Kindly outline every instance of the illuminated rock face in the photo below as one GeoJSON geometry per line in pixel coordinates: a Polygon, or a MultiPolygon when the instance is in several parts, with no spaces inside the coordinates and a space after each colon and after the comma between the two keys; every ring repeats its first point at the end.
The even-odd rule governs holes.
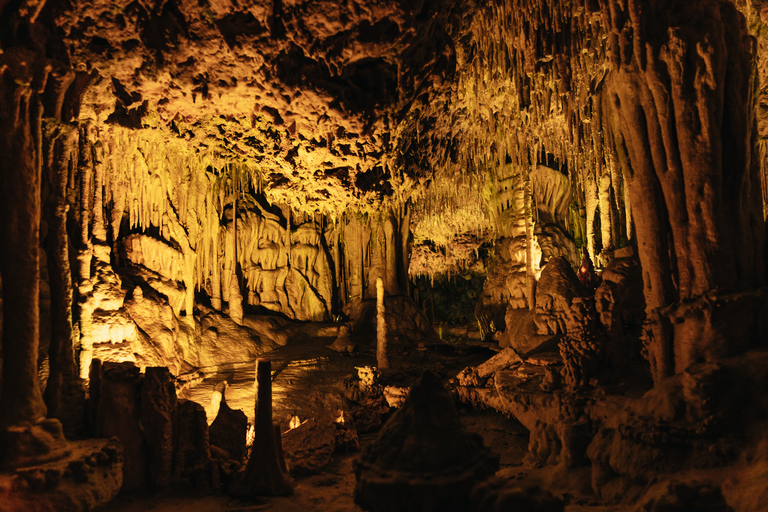
{"type": "MultiPolygon", "coordinates": [[[[765,33],[763,3],[717,0],[666,3],[637,0],[463,2],[335,1],[114,3],[97,1],[69,5],[31,0],[0,5],[0,115],[4,390],[0,396],[0,427],[39,422],[48,412],[74,429],[82,390],[77,377],[87,379],[95,361],[165,367],[174,373],[250,359],[288,342],[288,321],[326,321],[348,315],[353,335],[367,324],[380,278],[388,335],[412,339],[432,328],[409,296],[412,230],[421,245],[419,268],[424,272],[440,256],[449,270],[474,263],[471,253],[484,244],[494,252],[477,312],[484,334],[510,327],[523,316],[544,335],[566,334],[560,347],[568,390],[585,387],[614,357],[617,338],[636,356],[642,346],[657,385],[699,363],[708,364],[765,344],[765,237],[759,181],[765,172],[766,115],[755,99],[753,64],[757,59],[761,90],[768,91],[765,35],[755,44],[749,33],[765,33]],[[576,300],[570,290],[550,290],[545,263],[577,264],[579,245],[606,271],[594,299],[576,300]],[[44,401],[37,384],[42,246],[46,252],[53,324],[50,347],[51,377],[44,401]],[[610,256],[625,244],[636,246],[637,260],[610,256]],[[446,214],[438,223],[431,217],[444,207],[446,214]]],[[[555,438],[551,425],[533,431],[544,461],[555,438]]]]}

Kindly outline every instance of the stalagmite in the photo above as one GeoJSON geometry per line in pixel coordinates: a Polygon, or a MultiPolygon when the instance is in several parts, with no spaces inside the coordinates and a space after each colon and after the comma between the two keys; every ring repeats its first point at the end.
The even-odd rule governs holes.
{"type": "Polygon", "coordinates": [[[240,498],[251,499],[262,495],[272,496],[287,495],[293,493],[293,482],[285,469],[285,463],[280,452],[278,442],[272,420],[272,400],[271,361],[267,359],[258,359],[256,374],[257,393],[256,410],[256,418],[252,451],[245,470],[237,474],[229,490],[229,494],[240,498]]]}
{"type": "Polygon", "coordinates": [[[387,331],[384,300],[384,287],[382,279],[380,277],[376,279],[377,302],[377,314],[376,318],[377,336],[377,364],[379,369],[389,368],[389,363],[387,351],[387,331]]]}
{"type": "Polygon", "coordinates": [[[602,250],[613,248],[614,245],[612,228],[614,223],[612,218],[611,183],[611,178],[610,174],[604,174],[599,177],[598,190],[598,200],[600,216],[601,238],[601,244],[602,250]]]}
{"type": "Polygon", "coordinates": [[[525,211],[524,215],[525,221],[526,245],[526,294],[528,309],[532,311],[535,307],[535,291],[536,281],[534,265],[534,243],[535,245],[533,211],[534,207],[532,203],[532,185],[531,172],[526,168],[524,171],[524,205],[525,211]]]}
{"type": "Polygon", "coordinates": [[[586,244],[590,258],[594,261],[596,256],[595,241],[595,233],[594,222],[599,204],[598,195],[598,188],[595,177],[591,174],[586,177],[584,184],[585,189],[586,217],[586,244]]]}

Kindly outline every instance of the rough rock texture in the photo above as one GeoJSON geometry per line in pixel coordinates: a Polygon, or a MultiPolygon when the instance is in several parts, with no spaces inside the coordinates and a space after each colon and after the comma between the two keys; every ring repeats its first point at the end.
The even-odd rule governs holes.
{"type": "Polygon", "coordinates": [[[149,471],[150,481],[157,487],[167,487],[171,482],[173,470],[175,438],[174,433],[178,427],[175,425],[177,408],[176,392],[172,376],[167,368],[147,368],[141,388],[141,421],[149,453],[149,471]]]}
{"type": "Polygon", "coordinates": [[[564,509],[562,501],[538,487],[531,486],[523,487],[509,483],[500,478],[492,478],[475,487],[472,492],[472,512],[499,512],[513,510],[524,510],[528,512],[562,512],[564,509]]]}
{"type": "Polygon", "coordinates": [[[212,476],[213,469],[209,439],[208,425],[204,408],[193,401],[180,401],[178,406],[177,419],[178,428],[175,441],[174,480],[179,481],[186,480],[198,487],[211,485],[215,480],[212,476]]]}
{"type": "MultiPolygon", "coordinates": [[[[738,418],[716,383],[739,374],[724,362],[766,344],[765,248],[766,174],[766,105],[756,101],[766,90],[766,4],[760,0],[673,1],[635,0],[453,2],[350,1],[230,2],[74,2],[0,1],[0,272],[3,283],[3,363],[0,425],[4,430],[40,424],[47,404],[57,418],[77,398],[78,383],[71,359],[77,352],[80,378],[87,381],[93,360],[167,366],[173,373],[249,359],[288,341],[279,321],[248,322],[249,309],[295,320],[349,320],[364,330],[370,326],[367,310],[379,278],[392,302],[387,331],[413,344],[431,329],[410,297],[411,220],[424,250],[450,269],[480,258],[478,247],[495,254],[476,312],[483,336],[511,328],[535,311],[537,270],[554,256],[573,258],[576,242],[606,271],[607,282],[591,303],[572,302],[561,349],[566,389],[559,390],[554,364],[516,364],[486,379],[488,393],[524,384],[525,397],[504,405],[527,419],[536,463],[583,463],[583,441],[592,435],[596,488],[613,477],[648,480],[637,466],[675,470],[666,457],[717,463],[729,450],[707,437],[730,425],[713,404],[738,418]],[[640,335],[656,388],[618,414],[622,402],[594,397],[595,409],[582,414],[580,389],[625,351],[636,355],[637,304],[619,304],[616,294],[630,295],[642,278],[645,314],[640,335]],[[49,347],[50,383],[44,404],[38,382],[38,344],[49,347]],[[612,250],[626,243],[636,245],[640,270],[611,261],[612,250]],[[40,326],[47,288],[53,326],[40,326]],[[450,215],[433,224],[432,214],[442,208],[450,215]]],[[[127,403],[126,424],[110,426],[139,442],[131,393],[136,371],[106,369],[99,386],[102,407],[127,403]]],[[[564,327],[550,318],[538,326],[553,334],[564,327]]],[[[203,428],[188,437],[205,449],[203,428]]],[[[100,429],[117,419],[99,415],[100,429]]],[[[188,411],[197,428],[200,411],[188,411]]]]}
{"type": "Polygon", "coordinates": [[[335,425],[327,417],[325,421],[320,422],[312,418],[301,423],[298,427],[291,429],[283,434],[283,450],[287,466],[292,476],[295,476],[318,473],[329,463],[336,448],[336,440],[337,430],[335,425]]]}
{"type": "Polygon", "coordinates": [[[582,298],[576,298],[567,310],[565,314],[567,334],[561,339],[559,344],[560,354],[565,365],[564,374],[566,384],[569,389],[574,389],[588,385],[604,368],[606,355],[606,336],[598,319],[593,300],[582,298]]]}
{"type": "Polygon", "coordinates": [[[101,439],[79,441],[70,443],[71,451],[67,456],[51,462],[21,467],[11,473],[0,473],[0,512],[41,512],[53,510],[63,512],[85,512],[107,504],[119,493],[122,481],[123,446],[114,438],[108,441],[101,439]]]}
{"type": "Polygon", "coordinates": [[[378,428],[382,423],[382,417],[391,411],[384,396],[384,388],[378,381],[380,374],[374,367],[357,367],[358,374],[349,376],[343,383],[345,396],[350,401],[350,413],[354,420],[355,426],[358,432],[363,433],[378,428]]]}
{"type": "Polygon", "coordinates": [[[670,512],[694,510],[702,512],[729,512],[733,510],[726,502],[719,488],[705,483],[682,481],[684,482],[664,481],[651,487],[640,501],[635,510],[639,512],[658,512],[665,511],[670,512]]]}
{"type": "Polygon", "coordinates": [[[117,437],[123,446],[130,447],[124,454],[122,490],[135,490],[147,484],[149,475],[149,465],[146,442],[141,425],[141,407],[140,398],[142,381],[137,367],[131,363],[104,363],[102,371],[97,415],[96,437],[117,437]]]}
{"type": "Polygon", "coordinates": [[[355,502],[365,510],[376,511],[411,511],[466,510],[469,505],[469,496],[472,486],[495,472],[499,460],[484,447],[481,438],[463,431],[452,399],[435,375],[427,370],[413,388],[403,407],[397,411],[383,427],[376,440],[366,448],[356,468],[355,502]]]}
{"type": "Polygon", "coordinates": [[[601,273],[601,283],[595,291],[595,308],[605,332],[611,341],[608,345],[608,356],[614,366],[618,367],[627,364],[629,360],[639,354],[643,321],[645,317],[645,306],[642,291],[642,272],[634,250],[630,247],[615,251],[612,260],[601,273]]]}
{"type": "Polygon", "coordinates": [[[546,371],[531,364],[523,364],[495,373],[492,387],[457,387],[457,393],[462,400],[477,405],[485,405],[516,418],[530,431],[529,451],[525,461],[530,465],[591,466],[591,482],[596,495],[608,502],[627,500],[629,490],[636,494],[631,506],[641,503],[650,507],[678,506],[684,495],[695,501],[699,495],[710,496],[713,507],[720,502],[720,492],[716,487],[693,484],[696,472],[711,468],[719,468],[711,474],[722,483],[722,495],[735,510],[759,510],[766,499],[755,483],[766,476],[765,401],[764,391],[768,385],[762,369],[768,355],[764,350],[726,359],[719,364],[699,364],[676,376],[666,379],[641,395],[630,394],[606,387],[599,393],[588,394],[546,390],[540,386],[546,371]],[[671,485],[658,484],[651,493],[646,485],[663,475],[681,475],[690,470],[695,472],[671,485]]]}
{"type": "MultiPolygon", "coordinates": [[[[693,364],[745,350],[751,337],[744,331],[735,332],[707,314],[690,313],[690,302],[720,300],[718,289],[749,291],[763,286],[765,278],[763,259],[765,229],[760,210],[759,179],[755,141],[753,64],[754,60],[754,40],[749,37],[745,21],[729,1],[711,1],[695,4],[683,3],[663,8],[648,1],[630,6],[622,0],[603,0],[603,23],[613,31],[606,53],[613,66],[608,82],[607,105],[614,121],[611,128],[627,153],[622,165],[626,177],[637,231],[639,256],[644,273],[644,290],[647,313],[646,345],[654,379],[659,380],[693,364]],[[711,70],[706,74],[689,73],[690,68],[711,70]],[[633,39],[618,36],[628,30],[637,35],[633,39]],[[692,116],[701,120],[696,124],[684,122],[692,116]]],[[[761,329],[757,306],[746,297],[731,299],[740,304],[735,322],[761,329]]]]}
{"type": "Polygon", "coordinates": [[[565,313],[574,298],[584,294],[583,288],[580,284],[570,263],[563,257],[551,258],[542,270],[536,289],[536,296],[535,319],[538,335],[553,335],[565,333],[566,329],[565,313]]]}
{"type": "Polygon", "coordinates": [[[248,427],[248,423],[246,415],[240,410],[232,410],[227,403],[224,392],[222,394],[221,401],[219,407],[218,413],[209,428],[209,439],[210,445],[224,450],[227,454],[229,459],[239,462],[243,461],[246,454],[246,438],[248,427]]]}
{"type": "Polygon", "coordinates": [[[476,386],[483,385],[487,377],[515,363],[523,362],[520,356],[513,348],[506,348],[477,367],[468,367],[458,374],[457,379],[459,385],[464,386],[476,386]]]}
{"type": "Polygon", "coordinates": [[[70,454],[71,448],[64,437],[61,423],[55,419],[45,419],[35,423],[23,423],[6,427],[0,431],[0,451],[3,455],[0,461],[0,470],[6,471],[22,466],[27,466],[59,459],[70,454]]]}

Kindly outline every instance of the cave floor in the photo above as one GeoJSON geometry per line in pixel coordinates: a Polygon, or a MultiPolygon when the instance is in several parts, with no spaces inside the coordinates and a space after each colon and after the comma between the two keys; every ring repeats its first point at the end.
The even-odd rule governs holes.
{"type": "MultiPolygon", "coordinates": [[[[315,510],[344,512],[361,511],[352,501],[355,484],[354,464],[359,453],[335,454],[330,464],[319,474],[296,478],[294,495],[287,497],[264,498],[254,502],[239,501],[212,489],[198,489],[187,486],[174,487],[154,493],[144,492],[123,493],[102,510],[113,512],[139,512],[146,511],[169,512],[227,512],[269,510],[305,512],[315,510]]],[[[356,367],[375,365],[373,337],[356,339],[359,351],[353,355],[336,353],[328,348],[334,339],[303,336],[291,341],[287,345],[264,356],[272,359],[274,422],[285,424],[292,415],[298,415],[303,420],[317,415],[320,410],[334,407],[342,401],[344,379],[356,373],[356,367]]],[[[530,469],[522,463],[528,447],[528,431],[516,421],[490,409],[477,409],[463,405],[458,411],[467,430],[481,434],[487,446],[500,455],[501,466],[497,476],[524,486],[537,485],[564,499],[566,512],[617,512],[635,509],[630,503],[639,496],[628,497],[622,505],[606,506],[592,492],[590,467],[567,469],[559,466],[530,469]]],[[[464,367],[478,365],[494,353],[486,347],[468,341],[457,344],[433,344],[420,351],[412,344],[393,344],[390,354],[391,369],[383,377],[391,383],[409,387],[425,369],[432,370],[445,381],[455,376],[464,367]]],[[[255,364],[251,362],[206,370],[178,393],[181,399],[194,400],[205,407],[210,422],[215,417],[216,405],[211,399],[215,387],[227,380],[226,399],[231,408],[243,410],[252,421],[254,410],[254,382],[255,364]]],[[[726,474],[730,469],[720,468],[687,477],[722,482],[738,474],[758,486],[768,477],[768,468],[762,468],[760,474],[752,475],[746,467],[742,473],[726,474]]],[[[377,436],[375,432],[360,433],[360,443],[363,447],[377,436]]]]}
{"type": "MultiPolygon", "coordinates": [[[[358,512],[362,510],[353,503],[353,493],[355,485],[354,462],[359,453],[337,454],[321,474],[300,477],[295,480],[294,495],[287,497],[264,497],[257,501],[244,502],[219,493],[213,494],[211,490],[194,490],[187,486],[170,488],[154,494],[136,492],[122,494],[105,508],[103,512],[143,512],[147,511],[164,512],[246,512],[262,510],[274,510],[282,512],[304,512],[318,510],[333,512],[358,512]]],[[[462,409],[461,414],[463,424],[471,431],[481,434],[490,448],[501,456],[501,470],[510,474],[519,474],[523,457],[527,451],[528,433],[520,424],[494,412],[462,409]]],[[[376,433],[367,433],[360,436],[361,445],[365,445],[375,438],[376,433]]]]}
{"type": "MultiPolygon", "coordinates": [[[[321,474],[297,477],[294,494],[289,497],[262,498],[259,502],[243,502],[209,489],[192,489],[188,486],[177,486],[154,493],[140,492],[122,493],[104,509],[117,512],[140,511],[174,512],[241,511],[272,510],[304,512],[311,510],[336,511],[361,511],[352,501],[355,484],[354,462],[360,453],[337,454],[321,474]]],[[[327,348],[335,339],[303,336],[292,340],[285,346],[262,356],[272,360],[273,382],[273,416],[276,423],[287,422],[292,415],[298,415],[302,420],[317,412],[317,408],[333,404],[336,397],[342,396],[342,381],[357,372],[356,367],[376,366],[375,345],[372,336],[359,336],[353,339],[359,349],[353,354],[341,354],[327,348]]],[[[472,340],[465,342],[426,345],[426,349],[417,349],[414,344],[394,343],[390,345],[390,363],[392,367],[384,376],[388,383],[409,386],[428,368],[446,381],[468,365],[476,365],[489,358],[494,352],[472,340]]],[[[185,377],[190,381],[179,393],[179,398],[195,401],[205,407],[209,423],[215,418],[216,404],[211,399],[214,391],[223,381],[227,381],[226,400],[231,408],[242,410],[253,421],[255,391],[254,387],[255,363],[251,362],[201,370],[198,375],[185,377]]],[[[518,423],[495,412],[462,408],[459,412],[467,429],[481,434],[492,451],[501,454],[501,469],[512,470],[521,467],[528,443],[528,431],[518,423]]],[[[360,434],[361,447],[375,438],[376,432],[360,434]]]]}
{"type": "MultiPolygon", "coordinates": [[[[358,348],[353,354],[341,354],[328,348],[334,341],[333,337],[294,336],[286,345],[261,356],[272,360],[273,419],[276,423],[287,424],[291,416],[298,415],[302,421],[317,414],[318,408],[331,407],[341,399],[343,379],[357,374],[357,367],[376,366],[374,334],[356,336],[351,339],[358,348]]],[[[479,364],[493,355],[493,351],[473,341],[456,344],[443,344],[433,343],[420,350],[410,340],[396,340],[390,344],[389,356],[391,369],[385,373],[385,383],[408,387],[413,384],[424,370],[429,369],[446,381],[467,366],[479,364]]],[[[223,381],[227,382],[226,399],[230,408],[243,410],[250,422],[254,419],[255,399],[255,361],[250,361],[214,368],[198,370],[199,375],[178,393],[179,398],[195,401],[205,408],[209,423],[215,418],[217,404],[212,400],[213,392],[223,381]]]]}

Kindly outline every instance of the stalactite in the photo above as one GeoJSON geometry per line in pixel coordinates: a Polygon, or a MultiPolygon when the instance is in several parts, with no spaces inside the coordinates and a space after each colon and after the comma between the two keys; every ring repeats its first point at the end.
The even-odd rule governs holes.
{"type": "Polygon", "coordinates": [[[229,313],[231,318],[238,324],[242,324],[243,318],[242,294],[241,293],[239,280],[237,274],[237,263],[238,259],[237,242],[237,225],[238,209],[237,197],[239,186],[235,186],[236,191],[233,197],[233,218],[231,232],[230,250],[232,251],[229,276],[229,313]]]}
{"type": "Polygon", "coordinates": [[[218,240],[220,223],[218,214],[212,204],[209,210],[208,226],[210,240],[210,266],[211,294],[211,303],[213,308],[220,311],[222,307],[221,278],[219,245],[218,240]]]}
{"type": "Polygon", "coordinates": [[[624,185],[623,189],[624,195],[624,202],[623,200],[625,214],[624,214],[626,234],[627,239],[629,240],[633,239],[634,235],[631,204],[630,199],[629,192],[629,188],[626,179],[623,180],[624,185]]]}
{"type": "MultiPolygon", "coordinates": [[[[91,212],[92,216],[92,235],[94,242],[102,246],[106,244],[107,238],[106,226],[104,217],[105,167],[103,145],[98,141],[92,141],[91,144],[93,172],[94,173],[93,208],[91,212]]],[[[94,253],[97,258],[106,258],[105,263],[109,263],[109,253],[101,250],[94,253]]]]}
{"type": "MultiPolygon", "coordinates": [[[[90,228],[93,196],[92,191],[93,170],[92,165],[92,155],[87,132],[89,127],[80,127],[79,141],[80,146],[78,167],[80,178],[80,195],[79,199],[80,209],[80,248],[78,256],[80,282],[86,287],[90,284],[91,272],[91,263],[93,251],[90,228]]],[[[87,293],[87,289],[80,292],[87,293]]]]}

